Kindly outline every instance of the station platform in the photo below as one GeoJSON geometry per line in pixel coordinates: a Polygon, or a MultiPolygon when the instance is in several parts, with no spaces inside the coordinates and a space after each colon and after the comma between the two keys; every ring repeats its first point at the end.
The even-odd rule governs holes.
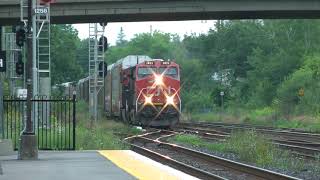
{"type": "Polygon", "coordinates": [[[36,180],[34,179],[49,180],[63,179],[74,180],[103,180],[107,179],[118,180],[146,179],[157,180],[186,179],[198,179],[182,172],[161,164],[141,155],[129,150],[106,150],[104,151],[70,151],[66,152],[56,151],[39,151],[39,160],[31,161],[23,161],[17,160],[17,155],[4,156],[0,156],[0,180],[36,180]]]}

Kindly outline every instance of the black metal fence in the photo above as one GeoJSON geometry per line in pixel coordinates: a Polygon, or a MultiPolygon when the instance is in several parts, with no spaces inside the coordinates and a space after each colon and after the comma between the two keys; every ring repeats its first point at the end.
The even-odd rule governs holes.
{"type": "MultiPolygon", "coordinates": [[[[33,113],[32,111],[33,127],[35,133],[36,133],[38,140],[38,148],[41,150],[75,150],[76,136],[76,95],[72,97],[63,97],[55,98],[43,96],[37,96],[32,99],[33,113]]],[[[16,150],[18,149],[19,140],[20,136],[24,129],[25,125],[26,115],[25,111],[26,105],[26,99],[19,99],[12,97],[3,97],[3,107],[4,109],[2,125],[2,137],[5,139],[12,139],[12,141],[16,150]]]]}

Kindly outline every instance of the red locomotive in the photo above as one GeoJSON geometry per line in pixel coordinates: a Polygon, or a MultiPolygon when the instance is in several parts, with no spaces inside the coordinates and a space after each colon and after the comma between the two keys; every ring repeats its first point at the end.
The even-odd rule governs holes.
{"type": "MultiPolygon", "coordinates": [[[[178,123],[179,121],[181,109],[180,88],[180,72],[179,65],[174,62],[168,61],[164,61],[160,59],[152,59],[147,56],[127,56],[127,57],[119,60],[115,63],[108,66],[104,85],[104,90],[99,92],[98,97],[98,107],[103,108],[107,115],[107,116],[118,117],[132,124],[145,126],[164,127],[171,127],[178,123]]],[[[89,101],[89,78],[81,79],[77,84],[77,93],[79,98],[87,102],[89,101]]]]}
{"type": "Polygon", "coordinates": [[[168,127],[173,126],[179,121],[181,109],[180,88],[180,76],[179,65],[174,62],[168,61],[164,61],[160,59],[151,59],[147,56],[129,56],[109,66],[108,67],[105,83],[105,110],[108,116],[117,116],[124,120],[134,124],[139,124],[145,126],[168,127]]]}

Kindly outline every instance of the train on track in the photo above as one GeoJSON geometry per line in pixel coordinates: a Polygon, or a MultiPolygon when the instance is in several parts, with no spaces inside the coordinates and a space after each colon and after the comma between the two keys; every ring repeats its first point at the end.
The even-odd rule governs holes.
{"type": "MultiPolygon", "coordinates": [[[[147,56],[141,56],[131,55],[119,60],[115,63],[107,66],[107,70],[105,73],[104,86],[98,94],[98,103],[99,107],[102,107],[106,115],[110,117],[116,117],[131,124],[156,127],[172,127],[179,122],[181,109],[180,86],[180,68],[178,64],[172,61],[165,61],[161,59],[152,59],[147,56]]],[[[78,98],[82,99],[89,103],[89,77],[77,81],[75,87],[71,86],[65,90],[65,93],[70,93],[76,88],[78,98]]]]}

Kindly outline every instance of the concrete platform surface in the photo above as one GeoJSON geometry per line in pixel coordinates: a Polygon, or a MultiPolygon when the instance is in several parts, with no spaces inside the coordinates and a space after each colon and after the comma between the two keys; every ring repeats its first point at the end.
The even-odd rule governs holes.
{"type": "Polygon", "coordinates": [[[0,139],[0,156],[3,156],[12,155],[16,153],[14,152],[13,149],[12,141],[9,139],[0,139]]]}
{"type": "Polygon", "coordinates": [[[148,180],[199,180],[194,177],[165,165],[157,162],[151,159],[136,153],[130,150],[107,150],[105,151],[99,151],[100,154],[110,160],[119,167],[139,179],[148,180]]]}
{"type": "Polygon", "coordinates": [[[0,156],[0,180],[38,180],[60,180],[64,179],[69,180],[103,180],[107,179],[118,180],[127,180],[136,179],[136,178],[115,165],[115,164],[101,155],[97,151],[93,151],[57,152],[52,151],[50,152],[39,152],[39,160],[33,161],[25,161],[17,160],[17,155],[9,156],[0,156]]]}

